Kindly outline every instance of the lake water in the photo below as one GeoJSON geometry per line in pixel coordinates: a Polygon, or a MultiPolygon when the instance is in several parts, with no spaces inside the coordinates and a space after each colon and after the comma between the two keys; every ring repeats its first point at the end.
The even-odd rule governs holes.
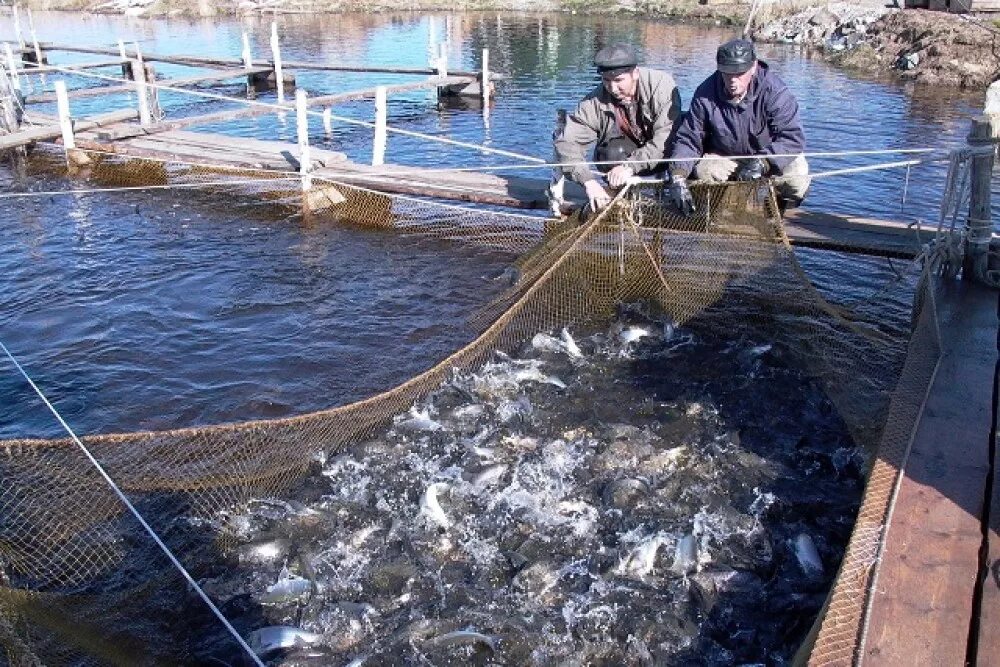
{"type": "MultiPolygon", "coordinates": [[[[80,432],[174,427],[298,413],[356,399],[385,388],[425,368],[468,337],[461,317],[492,294],[490,278],[511,259],[479,250],[389,238],[377,232],[247,218],[238,208],[218,207],[211,196],[186,191],[0,199],[3,233],[0,242],[0,335],[80,432]]],[[[284,59],[368,65],[426,66],[429,34],[450,35],[450,69],[477,69],[482,48],[490,48],[491,68],[508,76],[498,87],[488,124],[477,110],[437,109],[433,93],[412,93],[389,98],[389,125],[547,159],[554,110],[572,106],[596,81],[590,62],[596,49],[615,40],[636,43],[646,64],[673,72],[686,102],[697,83],[710,72],[715,47],[733,30],[624,18],[475,14],[452,16],[406,15],[279,17],[284,59]]],[[[788,46],[761,46],[761,54],[799,96],[810,151],[951,146],[961,143],[979,98],[950,91],[912,90],[894,83],[858,79],[788,46]]],[[[244,29],[257,59],[268,53],[269,19],[148,19],[38,12],[34,18],[40,40],[113,47],[120,38],[150,53],[238,57],[244,29]]],[[[900,217],[904,170],[816,180],[807,207],[877,217],[900,217]]],[[[0,376],[6,408],[0,416],[0,436],[57,435],[58,426],[38,408],[21,379],[9,371],[0,376]]],[[[391,134],[388,159],[405,164],[471,166],[516,163],[508,158],[391,134]]],[[[840,264],[825,253],[810,265],[845,282],[832,287],[839,295],[868,294],[891,272],[883,261],[840,264]]],[[[906,214],[934,223],[944,166],[915,167],[909,181],[906,214]]],[[[298,84],[314,95],[413,80],[404,76],[312,72],[299,74],[298,84]]],[[[340,122],[328,140],[314,118],[312,140],[361,161],[370,159],[372,131],[340,122]]],[[[205,128],[265,139],[295,140],[294,119],[271,115],[205,128]]],[[[166,92],[160,97],[168,118],[232,106],[166,92]]],[[[127,94],[73,99],[73,113],[79,116],[132,104],[127,94]]],[[[8,189],[60,190],[77,186],[51,175],[26,185],[4,170],[0,180],[8,189]]],[[[878,156],[812,160],[813,172],[897,159],[878,156]]],[[[347,104],[334,110],[347,118],[372,119],[371,101],[347,104]]],[[[191,75],[192,69],[157,63],[160,76],[191,75]]],[[[102,57],[59,52],[52,61],[63,64],[102,57]]],[[[242,85],[212,89],[239,97],[242,85]]],[[[95,85],[92,80],[72,77],[71,87],[95,85]]]]}

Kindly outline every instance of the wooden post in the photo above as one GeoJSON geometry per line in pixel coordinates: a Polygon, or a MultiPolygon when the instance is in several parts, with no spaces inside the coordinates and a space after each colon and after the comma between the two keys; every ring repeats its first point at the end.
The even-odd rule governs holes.
{"type": "Polygon", "coordinates": [[[0,124],[7,133],[12,134],[18,131],[20,124],[16,107],[18,102],[17,96],[17,92],[8,78],[5,67],[0,66],[0,76],[6,89],[0,95],[0,111],[2,111],[2,118],[0,118],[0,124]]]}
{"type": "Polygon", "coordinates": [[[62,134],[64,149],[67,153],[68,160],[68,151],[75,148],[75,142],[68,98],[66,86],[64,81],[60,79],[54,82],[55,91],[57,100],[58,117],[62,134]]]}
{"type": "Polygon", "coordinates": [[[379,166],[384,164],[387,139],[387,90],[383,85],[376,88],[375,108],[376,112],[375,129],[373,148],[372,165],[379,166]]]}
{"type": "MultiPolygon", "coordinates": [[[[29,32],[32,42],[36,67],[37,65],[39,67],[45,62],[39,44],[33,21],[32,9],[28,8],[27,12],[29,27],[29,32]]],[[[43,73],[42,76],[42,80],[44,83],[45,78],[43,73]]]]}
{"type": "Polygon", "coordinates": [[[438,46],[437,72],[439,77],[446,77],[448,72],[447,51],[447,46],[445,42],[441,42],[438,46]]]}
{"type": "Polygon", "coordinates": [[[143,127],[151,125],[152,121],[148,101],[144,67],[141,61],[135,60],[131,62],[131,67],[136,87],[136,92],[138,99],[140,123],[143,127]]]}
{"type": "MultiPolygon", "coordinates": [[[[971,166],[971,183],[970,202],[965,255],[963,266],[963,278],[974,280],[995,286],[1000,286],[1000,282],[990,276],[988,272],[989,248],[993,228],[991,212],[991,191],[990,187],[995,154],[995,150],[972,156],[971,166]]],[[[974,148],[981,148],[985,146],[995,146],[1000,139],[1000,115],[986,115],[973,118],[968,143],[974,148]]]]}
{"type": "Polygon", "coordinates": [[[242,57],[245,69],[249,70],[253,68],[252,56],[247,33],[244,31],[242,34],[242,45],[243,43],[242,57]]]}
{"type": "Polygon", "coordinates": [[[118,41],[118,45],[120,57],[123,62],[128,60],[123,40],[119,39],[118,41]]]}
{"type": "Polygon", "coordinates": [[[307,192],[311,187],[311,154],[310,150],[307,105],[307,92],[302,89],[296,89],[295,97],[297,132],[301,181],[303,192],[307,192]]]}
{"type": "Polygon", "coordinates": [[[276,22],[272,22],[271,27],[271,38],[270,40],[274,65],[274,71],[277,90],[277,99],[279,104],[284,103],[284,83],[282,69],[279,39],[276,22]]]}
{"type": "Polygon", "coordinates": [[[23,49],[26,45],[22,33],[20,21],[19,9],[16,3],[13,7],[13,14],[15,33],[19,46],[23,49]]]}
{"type": "Polygon", "coordinates": [[[428,17],[428,42],[427,49],[428,53],[429,65],[436,68],[438,55],[437,50],[436,20],[433,15],[428,17]]]}
{"type": "Polygon", "coordinates": [[[11,48],[8,43],[4,43],[4,49],[7,62],[7,66],[12,86],[14,91],[22,91],[21,87],[15,59],[11,48]]]}
{"type": "Polygon", "coordinates": [[[325,107],[323,111],[323,124],[325,133],[329,139],[332,134],[332,107],[325,107]]]}
{"type": "Polygon", "coordinates": [[[482,51],[482,62],[481,79],[480,84],[484,110],[488,109],[490,98],[490,85],[489,62],[489,49],[485,47],[482,51]]]}

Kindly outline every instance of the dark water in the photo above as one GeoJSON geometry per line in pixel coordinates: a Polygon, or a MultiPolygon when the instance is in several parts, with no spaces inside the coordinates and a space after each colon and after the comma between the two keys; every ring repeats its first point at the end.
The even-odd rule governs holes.
{"type": "MultiPolygon", "coordinates": [[[[512,258],[456,245],[420,243],[379,233],[255,217],[235,203],[188,191],[0,199],[0,335],[80,432],[174,427],[299,413],[369,395],[426,368],[468,338],[463,316],[488,299],[494,286],[483,277],[494,275],[512,258]]],[[[415,93],[390,98],[390,125],[546,158],[554,109],[572,105],[595,81],[589,63],[593,50],[616,39],[638,43],[646,63],[674,72],[685,98],[708,70],[716,43],[730,35],[729,29],[672,25],[658,21],[551,16],[468,14],[450,18],[450,69],[476,69],[482,47],[490,48],[492,68],[509,76],[500,86],[487,125],[478,110],[437,110],[431,93],[415,93]]],[[[955,145],[961,141],[978,98],[853,78],[788,47],[762,47],[762,53],[799,95],[811,151],[955,145]]],[[[284,58],[360,64],[426,65],[429,25],[443,37],[444,15],[281,17],[284,58]]],[[[249,30],[256,58],[267,53],[268,20],[143,20],[39,12],[35,18],[39,39],[106,45],[135,40],[146,52],[238,56],[241,29],[249,30]]],[[[898,215],[904,177],[897,171],[816,181],[808,206],[863,215],[898,215]]],[[[8,365],[0,380],[5,407],[0,416],[1,436],[54,435],[60,431],[8,365]]],[[[841,260],[825,253],[810,264],[832,293],[847,299],[873,292],[893,271],[881,260],[841,260]]],[[[512,163],[512,159],[391,135],[389,159],[409,164],[466,166],[512,163]]],[[[298,82],[315,94],[408,80],[394,75],[303,73],[298,82]]],[[[914,169],[906,212],[933,220],[943,166],[914,169]]],[[[313,138],[362,161],[370,156],[371,130],[338,123],[328,143],[315,123],[313,138]]],[[[294,139],[294,119],[265,116],[210,129],[263,138],[294,139]]],[[[166,93],[161,100],[169,116],[204,112],[221,105],[166,93]]],[[[73,100],[74,114],[81,115],[132,103],[126,95],[73,100]]],[[[61,190],[75,185],[55,179],[20,184],[2,172],[7,189],[61,190]]],[[[878,161],[883,158],[816,159],[813,171],[878,161]]],[[[346,116],[370,120],[373,108],[367,101],[336,108],[346,116]]],[[[190,74],[190,68],[157,65],[162,76],[190,74]]],[[[64,63],[90,58],[59,53],[64,63]]],[[[70,85],[93,85],[77,76],[70,85]]],[[[221,91],[241,95],[238,85],[221,91]]]]}

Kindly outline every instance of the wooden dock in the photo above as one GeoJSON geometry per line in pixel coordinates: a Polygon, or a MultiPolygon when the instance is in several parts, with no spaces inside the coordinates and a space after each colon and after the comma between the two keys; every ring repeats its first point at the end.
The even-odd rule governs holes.
{"type": "Polygon", "coordinates": [[[914,434],[887,534],[869,614],[867,639],[861,659],[864,665],[1000,665],[1000,637],[997,632],[1000,615],[1000,488],[995,467],[998,334],[998,291],[966,281],[946,285],[937,302],[942,349],[940,361],[914,434]]]}

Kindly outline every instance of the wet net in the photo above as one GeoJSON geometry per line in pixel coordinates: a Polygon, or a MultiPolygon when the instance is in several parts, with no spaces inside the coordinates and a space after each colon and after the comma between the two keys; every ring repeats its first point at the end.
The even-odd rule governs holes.
{"type": "MultiPolygon", "coordinates": [[[[341,181],[315,177],[304,207],[298,180],[265,171],[162,162],[89,152],[83,174],[94,186],[194,186],[214,192],[221,203],[251,197],[259,201],[261,215],[303,215],[317,220],[382,228],[397,234],[429,236],[518,254],[507,290],[469,318],[476,339],[433,366],[392,389],[360,401],[294,417],[164,431],[87,435],[82,440],[135,505],[167,520],[157,527],[170,543],[177,516],[203,520],[203,535],[173,537],[179,553],[231,547],[235,528],[225,520],[256,498],[278,498],[306,474],[315,461],[371,436],[461,370],[477,368],[500,352],[513,353],[540,332],[607,325],[621,303],[643,302],[680,326],[728,332],[734,337],[765,329],[823,389],[858,443],[875,453],[868,490],[813,659],[817,664],[850,663],[862,621],[865,601],[892,488],[938,354],[932,280],[926,270],[900,278],[900,284],[861,302],[840,303],[819,292],[804,272],[782,226],[772,187],[750,183],[695,184],[696,215],[682,218],[665,200],[661,184],[628,186],[600,215],[575,215],[563,221],[449,205],[431,200],[383,193],[341,181]],[[912,323],[886,318],[886,303],[901,294],[920,296],[912,323]]],[[[139,626],[131,619],[132,637],[115,635],[136,597],[166,606],[192,604],[179,582],[137,571],[109,588],[107,581],[131,562],[158,562],[115,497],[71,439],[18,439],[0,443],[0,558],[5,580],[0,590],[0,640],[11,664],[131,664],[167,661],[146,638],[164,635],[154,618],[139,626]]]]}

